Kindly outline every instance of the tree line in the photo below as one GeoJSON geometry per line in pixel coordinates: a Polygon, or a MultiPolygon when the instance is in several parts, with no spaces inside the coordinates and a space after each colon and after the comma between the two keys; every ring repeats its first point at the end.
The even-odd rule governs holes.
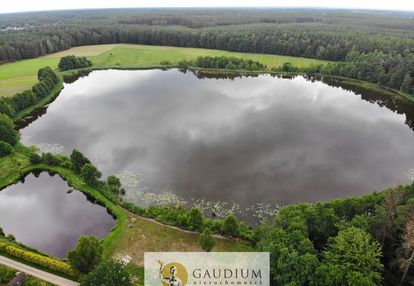
{"type": "Polygon", "coordinates": [[[206,68],[218,69],[241,70],[246,70],[255,71],[267,69],[265,65],[261,63],[250,59],[246,59],[234,57],[227,57],[223,56],[219,57],[200,56],[193,60],[183,60],[178,63],[179,68],[195,67],[206,68]]]}
{"type": "Polygon", "coordinates": [[[40,100],[50,94],[53,89],[60,81],[58,77],[54,71],[49,67],[46,67],[39,69],[37,77],[39,82],[34,85],[31,89],[15,95],[11,97],[0,97],[0,112],[12,118],[19,112],[35,104],[40,100]]]}
{"type": "Polygon", "coordinates": [[[67,71],[67,70],[83,68],[90,67],[92,66],[92,62],[88,59],[85,57],[77,57],[73,55],[68,55],[70,56],[65,56],[61,58],[59,62],[58,67],[60,71],[67,71]]]}
{"type": "Polygon", "coordinates": [[[410,15],[400,14],[361,13],[293,10],[286,12],[276,10],[260,13],[256,11],[229,11],[217,10],[187,10],[166,11],[128,10],[86,11],[74,13],[70,11],[26,14],[0,17],[0,27],[19,27],[18,31],[14,29],[0,31],[0,62],[7,62],[44,55],[82,45],[117,43],[126,43],[219,49],[231,51],[286,55],[337,61],[342,62],[328,65],[322,71],[328,74],[345,76],[364,80],[410,93],[414,93],[414,24],[410,15]]]}

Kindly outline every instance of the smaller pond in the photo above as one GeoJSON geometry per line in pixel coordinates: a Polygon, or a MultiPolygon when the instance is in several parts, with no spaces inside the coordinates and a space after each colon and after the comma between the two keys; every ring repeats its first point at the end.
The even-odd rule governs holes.
{"type": "Polygon", "coordinates": [[[17,241],[55,257],[63,258],[67,256],[67,251],[75,247],[80,235],[94,235],[102,239],[110,231],[115,224],[115,219],[107,212],[106,208],[92,202],[81,192],[70,188],[64,180],[58,175],[54,175],[47,172],[33,173],[26,175],[25,179],[0,191],[0,225],[6,234],[13,234],[17,241]]]}

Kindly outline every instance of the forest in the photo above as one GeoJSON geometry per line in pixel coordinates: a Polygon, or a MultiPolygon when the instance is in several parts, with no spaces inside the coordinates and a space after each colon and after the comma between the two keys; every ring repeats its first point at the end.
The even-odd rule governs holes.
{"type": "Polygon", "coordinates": [[[337,61],[338,62],[323,67],[319,72],[363,80],[412,94],[414,89],[414,21],[410,13],[397,12],[337,11],[310,10],[244,9],[204,9],[117,9],[113,10],[100,10],[45,12],[0,15],[0,63],[36,57],[67,49],[75,46],[114,43],[126,43],[219,49],[231,51],[285,55],[337,61]]]}

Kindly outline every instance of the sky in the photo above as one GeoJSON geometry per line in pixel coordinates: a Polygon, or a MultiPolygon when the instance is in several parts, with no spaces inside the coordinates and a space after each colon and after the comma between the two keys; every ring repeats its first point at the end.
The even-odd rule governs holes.
{"type": "Polygon", "coordinates": [[[394,1],[384,0],[226,0],[137,0],[35,0],[0,0],[0,13],[31,11],[95,8],[147,7],[305,7],[322,8],[348,8],[388,10],[393,10],[414,11],[414,1],[410,0],[392,0],[394,1]]]}

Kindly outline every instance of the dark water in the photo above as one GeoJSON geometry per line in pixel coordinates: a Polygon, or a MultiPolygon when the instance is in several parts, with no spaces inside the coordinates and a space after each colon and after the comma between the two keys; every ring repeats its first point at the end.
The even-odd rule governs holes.
{"type": "MultiPolygon", "coordinates": [[[[260,202],[281,204],[305,201],[311,202],[366,193],[409,182],[414,166],[414,133],[406,123],[407,117],[392,110],[399,110],[399,103],[393,102],[390,108],[379,95],[361,95],[317,81],[313,82],[300,77],[292,79],[281,79],[267,75],[231,79],[199,79],[192,74],[185,74],[175,70],[119,71],[110,70],[94,72],[66,86],[61,94],[48,108],[46,113],[21,131],[24,144],[50,144],[68,155],[74,147],[81,150],[106,174],[139,174],[141,180],[137,187],[129,186],[129,194],[135,191],[159,193],[167,190],[186,198],[203,198],[237,203],[244,207],[260,202]]],[[[403,110],[413,110],[413,105],[401,103],[403,110]]]]}
{"type": "Polygon", "coordinates": [[[29,174],[22,182],[8,187],[0,192],[0,225],[6,234],[12,233],[18,241],[53,256],[60,257],[66,257],[67,251],[74,248],[80,235],[94,235],[101,238],[105,236],[115,224],[114,218],[101,206],[88,201],[86,196],[80,192],[75,190],[70,193],[66,193],[69,189],[68,184],[57,175],[53,176],[46,172],[41,172],[38,178],[33,174],[29,174]]]}

